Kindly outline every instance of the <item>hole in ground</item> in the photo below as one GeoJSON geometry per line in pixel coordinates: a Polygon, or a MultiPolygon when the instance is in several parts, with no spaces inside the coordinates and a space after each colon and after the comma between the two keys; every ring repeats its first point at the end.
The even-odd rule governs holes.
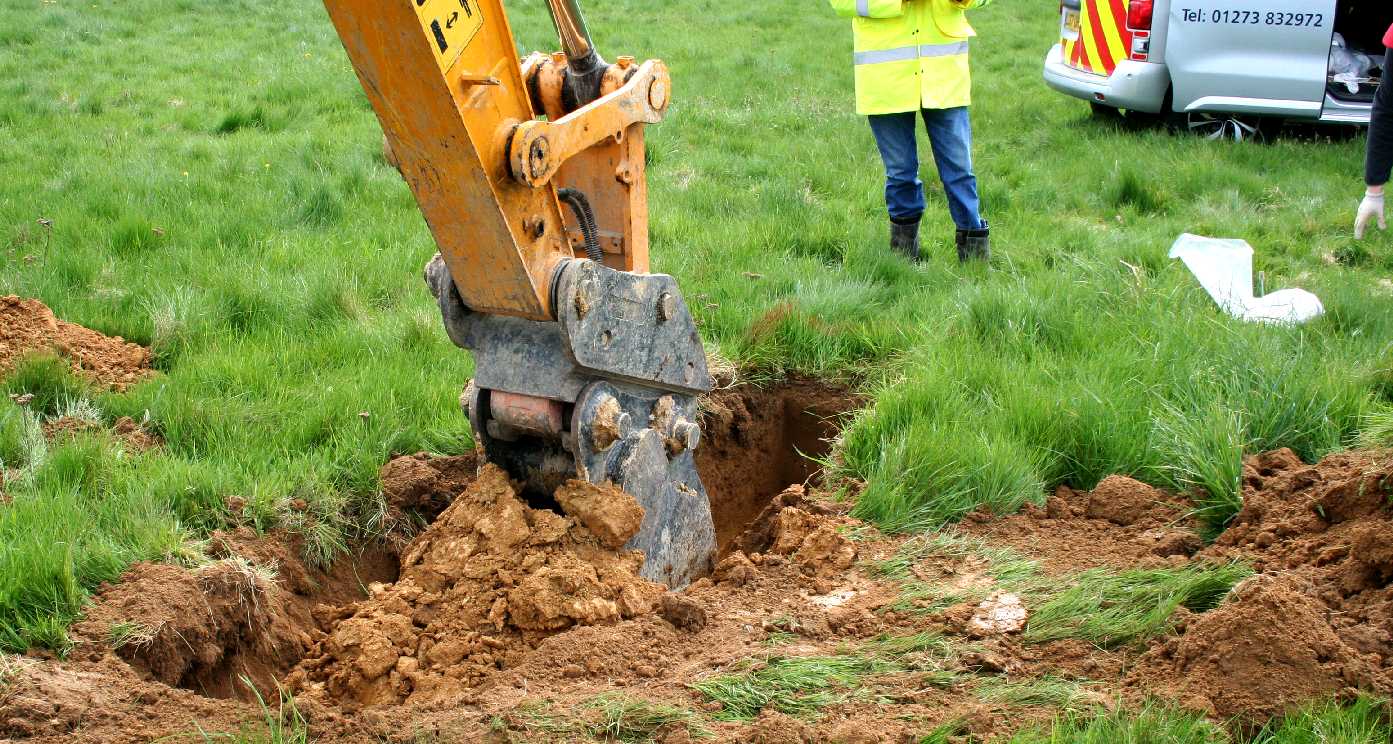
{"type": "MultiPolygon", "coordinates": [[[[233,560],[210,571],[190,571],[172,566],[153,566],[149,573],[136,573],[96,605],[93,618],[111,646],[117,633],[128,634],[116,652],[147,678],[210,697],[254,700],[254,694],[241,679],[249,679],[264,699],[275,699],[277,684],[310,650],[313,638],[349,613],[370,583],[395,583],[400,572],[399,555],[379,547],[342,559],[328,572],[312,572],[299,560],[298,539],[277,536],[260,538],[248,533],[224,542],[222,555],[246,558],[254,565],[278,568],[274,587],[233,560]]],[[[791,484],[816,483],[821,471],[816,459],[826,456],[844,415],[863,402],[845,389],[814,381],[796,381],[765,387],[744,386],[718,391],[703,401],[703,437],[696,461],[709,495],[722,557],[772,500],[791,484]]],[[[430,523],[473,479],[478,464],[474,456],[442,457],[417,455],[394,458],[381,472],[391,518],[430,523]]]]}
{"type": "Polygon", "coordinates": [[[735,540],[779,493],[792,484],[816,483],[822,474],[818,459],[825,458],[845,416],[864,402],[846,389],[817,381],[799,380],[766,387],[742,386],[715,392],[703,402],[703,443],[697,452],[697,466],[711,501],[720,557],[729,552],[735,540]]]}

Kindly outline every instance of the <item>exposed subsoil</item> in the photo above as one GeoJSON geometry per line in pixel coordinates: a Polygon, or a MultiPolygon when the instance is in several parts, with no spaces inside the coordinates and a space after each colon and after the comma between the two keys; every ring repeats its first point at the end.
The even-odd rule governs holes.
{"type": "Polygon", "coordinates": [[[1196,534],[1184,500],[1122,477],[1107,478],[1091,495],[1062,488],[1042,508],[1030,507],[1018,515],[999,519],[976,514],[964,524],[968,530],[1058,569],[1153,567],[1198,561],[1247,563],[1259,572],[1239,586],[1219,608],[1196,616],[1183,612],[1175,635],[1155,640],[1120,683],[1132,699],[1157,694],[1222,719],[1264,720],[1299,703],[1332,696],[1351,697],[1361,690],[1393,695],[1393,463],[1393,452],[1335,454],[1316,465],[1307,465],[1288,449],[1249,458],[1244,465],[1244,508],[1212,545],[1205,547],[1196,534]]]}
{"type": "MultiPolygon", "coordinates": [[[[1156,694],[1220,717],[1263,717],[1324,694],[1393,693],[1392,458],[1376,453],[1341,455],[1309,467],[1284,452],[1253,459],[1245,475],[1245,510],[1213,546],[1200,540],[1183,499],[1123,478],[1110,478],[1091,493],[1061,489],[1044,505],[1007,518],[972,515],[961,530],[1036,559],[1051,577],[1098,567],[1120,569],[1239,559],[1259,570],[1215,611],[1181,617],[1175,630],[1142,646],[1107,652],[1079,640],[1027,645],[1017,630],[982,630],[975,601],[938,612],[895,610],[902,587],[865,569],[869,562],[891,558],[905,541],[869,530],[817,493],[811,467],[790,463],[793,442],[820,456],[815,439],[834,432],[805,425],[847,410],[848,395],[811,386],[725,392],[707,406],[702,473],[715,505],[724,554],[713,574],[677,594],[637,577],[641,557],[621,549],[642,516],[632,498],[612,490],[574,483],[559,494],[560,512],[530,508],[500,471],[466,458],[403,457],[383,467],[384,488],[397,521],[426,526],[394,553],[379,548],[321,574],[305,567],[292,540],[235,533],[214,542],[220,561],[195,569],[141,564],[98,596],[73,634],[78,646],[65,662],[37,654],[19,666],[0,695],[0,735],[28,741],[134,742],[203,730],[230,731],[263,717],[241,675],[274,701],[276,681],[295,693],[297,709],[319,741],[412,741],[425,734],[447,741],[576,741],[595,718],[595,697],[608,693],[694,710],[718,742],[909,742],[950,721],[962,736],[988,737],[1050,720],[1057,708],[983,695],[984,688],[1046,679],[1078,681],[1085,703],[1130,704],[1156,694]],[[883,635],[898,636],[940,632],[959,650],[942,661],[958,680],[943,685],[918,672],[885,672],[809,720],[766,709],[750,722],[720,722],[721,709],[689,687],[694,682],[748,667],[750,660],[855,653],[883,635]]],[[[978,558],[946,555],[926,557],[911,569],[921,581],[982,581],[978,558]]],[[[653,736],[670,744],[691,740],[685,727],[670,725],[653,736]]]]}
{"type": "Polygon", "coordinates": [[[710,497],[720,555],[728,553],[734,540],[764,508],[772,495],[780,493],[787,485],[814,483],[821,468],[815,460],[825,455],[841,427],[843,415],[862,406],[862,399],[846,390],[803,379],[772,388],[736,387],[716,391],[704,400],[701,408],[704,443],[696,454],[697,467],[710,497]]]}
{"type": "Polygon", "coordinates": [[[118,337],[110,337],[76,324],[56,318],[53,312],[41,302],[12,296],[0,296],[0,376],[10,371],[21,358],[29,354],[54,353],[69,361],[75,374],[97,385],[122,391],[151,374],[149,350],[118,337]]]}

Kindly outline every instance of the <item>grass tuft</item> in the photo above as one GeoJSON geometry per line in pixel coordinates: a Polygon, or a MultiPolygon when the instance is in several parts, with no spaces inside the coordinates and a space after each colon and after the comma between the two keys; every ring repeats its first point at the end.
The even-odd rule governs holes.
{"type": "Polygon", "coordinates": [[[932,614],[964,602],[982,600],[998,588],[1015,589],[1031,583],[1038,575],[1038,564],[1021,556],[1011,549],[991,546],[981,539],[949,529],[921,535],[905,541],[891,558],[869,564],[871,574],[900,582],[900,595],[891,608],[896,611],[932,614]],[[967,582],[917,578],[913,567],[930,556],[969,564],[968,573],[975,567],[980,573],[979,580],[967,582]]]}
{"type": "Polygon", "coordinates": [[[1024,636],[1026,642],[1039,643],[1069,638],[1081,639],[1106,648],[1114,648],[1142,641],[1168,629],[1174,612],[1181,607],[1200,613],[1216,607],[1238,582],[1252,574],[1251,569],[1240,564],[1216,565],[1193,564],[1175,569],[1132,570],[1118,573],[1100,569],[1081,573],[1072,580],[1072,585],[1049,598],[1031,614],[1024,636]]]}
{"type": "Polygon", "coordinates": [[[1079,682],[1056,677],[1011,681],[1002,678],[988,677],[977,682],[974,691],[978,698],[993,705],[1012,706],[1033,706],[1057,708],[1066,711],[1081,710],[1084,703],[1093,698],[1084,691],[1079,682]]]}
{"type": "Polygon", "coordinates": [[[723,708],[713,716],[719,720],[735,721],[752,720],[766,707],[796,717],[812,718],[825,707],[869,696],[869,692],[860,685],[866,675],[891,671],[894,667],[887,662],[872,657],[850,656],[818,656],[814,657],[773,657],[764,662],[753,662],[747,670],[708,678],[694,683],[690,686],[711,701],[719,702],[723,708]]]}
{"type": "Polygon", "coordinates": [[[119,650],[128,646],[140,649],[148,647],[158,635],[159,627],[134,621],[125,621],[112,624],[108,630],[107,641],[109,646],[114,650],[119,650]]]}
{"type": "Polygon", "coordinates": [[[1357,444],[1364,448],[1384,448],[1393,447],[1393,406],[1385,406],[1372,411],[1364,418],[1357,444]]]}
{"type": "Polygon", "coordinates": [[[1206,720],[1202,715],[1181,710],[1158,703],[1148,703],[1135,712],[1120,708],[1102,715],[1095,711],[1071,711],[1056,719],[1049,729],[1027,729],[1005,740],[1005,744],[1225,744],[1231,741],[1224,729],[1206,720]]]}
{"type": "Polygon", "coordinates": [[[15,686],[20,676],[27,667],[40,663],[36,660],[27,657],[0,652],[0,705],[4,705],[14,693],[15,686]]]}
{"type": "Polygon", "coordinates": [[[655,741],[679,730],[685,732],[689,738],[702,739],[713,736],[699,715],[686,708],[634,698],[620,692],[612,692],[598,695],[565,714],[554,711],[548,701],[532,700],[521,703],[510,716],[493,718],[489,728],[501,735],[512,729],[521,729],[528,740],[569,741],[601,741],[637,744],[655,741]]]}
{"type": "Polygon", "coordinates": [[[586,727],[588,736],[602,740],[623,742],[627,744],[652,741],[660,734],[678,729],[685,730],[689,737],[704,738],[711,736],[710,731],[701,725],[699,716],[690,710],[670,705],[635,699],[619,693],[607,693],[589,701],[581,707],[594,711],[598,719],[586,727]]]}
{"type": "Polygon", "coordinates": [[[1288,714],[1270,722],[1252,738],[1250,744],[1385,744],[1393,740],[1393,713],[1388,702],[1361,696],[1349,705],[1332,702],[1314,705],[1288,714]]]}
{"type": "Polygon", "coordinates": [[[877,675],[909,671],[920,673],[923,684],[942,686],[952,684],[958,676],[948,668],[958,649],[940,634],[926,632],[904,637],[881,636],[850,652],[832,656],[789,657],[775,656],[742,662],[738,671],[701,680],[689,686],[709,699],[722,705],[721,711],[712,716],[718,720],[735,721],[751,720],[767,708],[798,717],[813,718],[826,706],[857,700],[872,700],[877,698],[871,680],[877,675]]]}

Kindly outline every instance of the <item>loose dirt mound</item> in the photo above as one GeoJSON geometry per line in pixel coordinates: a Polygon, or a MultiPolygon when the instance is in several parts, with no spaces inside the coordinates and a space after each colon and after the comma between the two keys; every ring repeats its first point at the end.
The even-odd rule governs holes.
{"type": "Polygon", "coordinates": [[[254,700],[257,694],[274,699],[279,679],[296,664],[322,635],[313,617],[317,608],[346,603],[362,597],[361,580],[393,580],[396,574],[394,557],[376,548],[342,559],[332,572],[318,572],[307,567],[299,557],[301,539],[285,535],[263,538],[248,529],[215,533],[208,543],[214,561],[192,570],[168,564],[139,563],[128,570],[119,583],[101,588],[72,633],[79,645],[92,649],[111,649],[145,679],[193,691],[209,697],[254,700]]]}
{"type": "Polygon", "coordinates": [[[1003,517],[986,512],[974,512],[965,518],[963,527],[971,533],[988,539],[993,544],[1005,545],[1055,571],[1076,571],[1104,567],[1152,567],[1182,562],[1204,546],[1195,521],[1185,515],[1193,506],[1184,497],[1168,494],[1128,477],[1112,476],[1102,481],[1092,493],[1061,486],[1043,507],[1028,505],[1020,514],[1003,517]]]}
{"type": "Polygon", "coordinates": [[[642,554],[617,550],[641,525],[642,512],[632,498],[616,490],[573,481],[558,492],[558,501],[574,509],[571,516],[529,508],[517,495],[505,472],[494,466],[484,466],[479,477],[403,555],[401,579],[392,587],[374,587],[373,598],[352,609],[289,679],[298,690],[327,696],[346,706],[455,701],[497,669],[508,665],[546,636],[575,625],[610,623],[650,612],[664,588],[638,577],[642,554]]]}
{"type": "Polygon", "coordinates": [[[1148,690],[1180,700],[1183,705],[1224,719],[1239,717],[1262,721],[1293,706],[1345,691],[1345,697],[1353,697],[1357,688],[1386,694],[1393,690],[1393,680],[1379,670],[1379,656],[1364,654],[1344,643],[1333,631],[1325,605],[1310,595],[1315,588],[1296,576],[1255,576],[1236,589],[1223,607],[1195,617],[1181,635],[1162,644],[1144,656],[1130,679],[1148,690]]]}
{"type": "Polygon", "coordinates": [[[1240,715],[1260,720],[1293,705],[1332,694],[1352,695],[1355,689],[1393,693],[1393,564],[1389,560],[1393,547],[1393,457],[1388,453],[1351,453],[1332,456],[1311,467],[1287,449],[1248,459],[1244,469],[1244,507],[1224,534],[1198,557],[1212,561],[1243,560],[1263,572],[1235,592],[1226,605],[1189,623],[1182,636],[1155,649],[1131,677],[1130,684],[1185,697],[1187,703],[1222,716],[1240,715]]]}
{"type": "Polygon", "coordinates": [[[255,566],[244,560],[217,561],[193,571],[166,564],[141,564],[131,568],[120,583],[104,591],[78,632],[107,641],[120,657],[148,679],[214,697],[232,697],[251,693],[237,684],[237,676],[245,675],[267,690],[274,690],[276,677],[302,657],[311,644],[308,619],[288,617],[290,604],[269,568],[255,566]]]}
{"type": "Polygon", "coordinates": [[[0,686],[0,742],[15,739],[41,742],[144,743],[172,736],[174,741],[205,739],[197,730],[233,732],[263,715],[253,702],[258,694],[275,708],[279,681],[314,638],[323,638],[311,614],[323,603],[336,606],[362,598],[361,581],[390,581],[396,578],[396,557],[375,547],[341,559],[330,572],[311,570],[300,559],[300,539],[281,534],[259,536],[249,530],[214,533],[208,549],[216,561],[194,570],[161,564],[136,564],[115,585],[101,588],[86,609],[86,617],[70,630],[74,648],[63,661],[43,654],[4,661],[4,684],[0,686]]]}
{"type": "Polygon", "coordinates": [[[122,390],[150,375],[150,354],[147,349],[118,337],[109,337],[78,325],[57,319],[49,308],[35,300],[25,300],[15,296],[0,296],[0,377],[9,372],[23,355],[47,352],[60,354],[70,360],[74,373],[99,385],[122,390]]]}
{"type": "Polygon", "coordinates": [[[1245,467],[1245,506],[1228,529],[1204,555],[1212,559],[1244,559],[1267,573],[1283,573],[1303,577],[1322,604],[1335,632],[1351,647],[1379,656],[1383,670],[1393,670],[1393,536],[1393,452],[1350,453],[1331,456],[1315,466],[1306,466],[1288,449],[1251,459],[1245,467]]]}
{"type": "Polygon", "coordinates": [[[435,457],[422,452],[412,455],[392,458],[379,472],[392,522],[398,522],[409,514],[414,514],[427,523],[435,520],[478,474],[478,457],[473,453],[451,457],[435,457]]]}

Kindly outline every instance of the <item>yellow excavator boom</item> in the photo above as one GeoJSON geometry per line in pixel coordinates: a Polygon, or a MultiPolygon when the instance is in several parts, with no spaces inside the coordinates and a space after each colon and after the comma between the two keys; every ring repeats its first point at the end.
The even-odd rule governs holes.
{"type": "Polygon", "coordinates": [[[620,57],[612,64],[599,57],[576,0],[547,0],[563,49],[520,59],[502,0],[325,0],[326,7],[384,132],[386,150],[419,204],[440,252],[425,272],[452,341],[474,352],[476,373],[461,399],[483,452],[543,498],[569,477],[617,484],[634,496],[645,509],[644,525],[629,547],[645,551],[645,575],[678,587],[706,572],[716,545],[708,501],[692,458],[700,442],[695,397],[711,388],[702,341],[674,279],[648,272],[648,221],[643,128],[664,118],[673,88],[664,63],[620,57]]]}

